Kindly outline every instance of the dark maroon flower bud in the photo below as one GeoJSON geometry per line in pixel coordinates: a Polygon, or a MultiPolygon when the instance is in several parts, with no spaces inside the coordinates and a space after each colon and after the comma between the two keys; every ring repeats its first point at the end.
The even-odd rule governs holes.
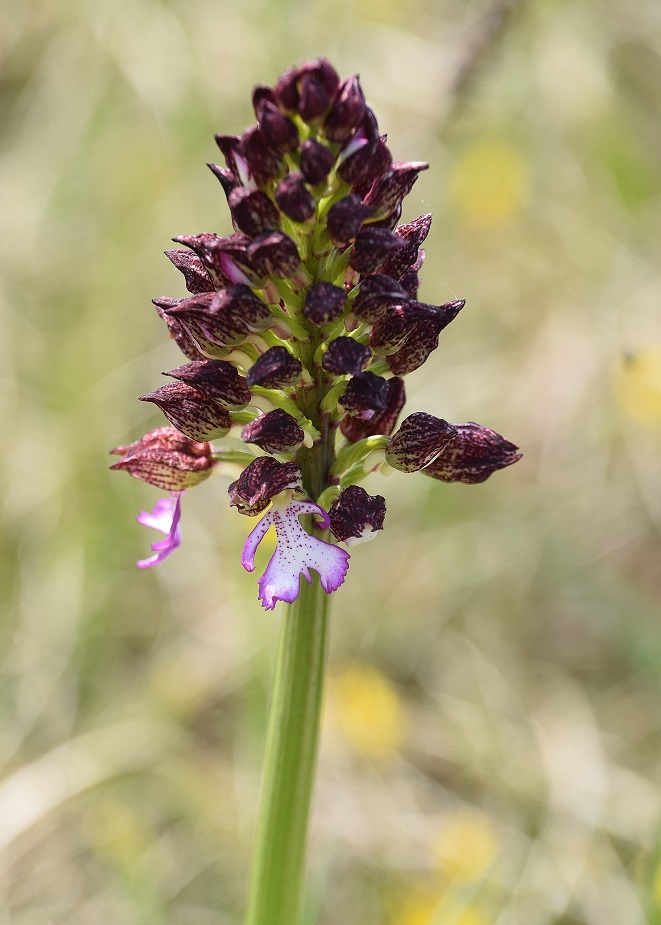
{"type": "Polygon", "coordinates": [[[322,82],[312,73],[303,73],[299,79],[299,95],[298,110],[301,117],[304,121],[310,123],[318,119],[325,114],[330,105],[331,97],[322,82]]]}
{"type": "Polygon", "coordinates": [[[241,145],[241,137],[234,135],[226,135],[216,134],[214,137],[218,146],[225,158],[226,165],[239,183],[243,185],[247,185],[252,176],[241,145]]]}
{"type": "MultiPolygon", "coordinates": [[[[407,293],[411,301],[416,301],[420,284],[420,277],[417,269],[412,268],[403,274],[399,281],[400,285],[407,293]]],[[[418,254],[424,256],[424,251],[420,250],[418,254]]]]}
{"type": "Polygon", "coordinates": [[[248,332],[260,332],[271,326],[272,317],[267,305],[247,285],[238,284],[227,287],[224,291],[217,293],[212,305],[212,310],[215,317],[224,320],[228,328],[228,338],[233,331],[238,332],[241,326],[248,332]]]}
{"type": "Polygon", "coordinates": [[[395,234],[402,242],[402,247],[388,256],[384,263],[382,271],[398,279],[402,277],[405,272],[414,267],[418,260],[420,246],[428,235],[432,219],[432,214],[426,214],[395,229],[395,234]]]}
{"type": "Polygon", "coordinates": [[[373,210],[363,204],[358,196],[354,194],[350,194],[333,205],[330,209],[327,216],[327,226],[329,234],[335,246],[341,247],[355,239],[364,221],[373,214],[373,210]]]}
{"type": "Polygon", "coordinates": [[[370,372],[361,372],[350,379],[345,390],[338,400],[349,415],[359,415],[369,421],[375,411],[382,411],[386,409],[387,387],[387,380],[370,372]]]}
{"type": "Polygon", "coordinates": [[[182,322],[188,332],[205,353],[209,352],[208,347],[233,345],[242,343],[249,333],[263,330],[271,325],[272,317],[267,305],[253,293],[247,285],[231,285],[217,293],[204,293],[181,300],[169,307],[164,307],[165,314],[176,318],[182,322]]]}
{"type": "Polygon", "coordinates": [[[372,222],[370,226],[375,227],[385,228],[391,231],[396,230],[399,221],[402,213],[402,206],[401,202],[391,214],[378,221],[372,222]]]}
{"type": "Polygon", "coordinates": [[[280,76],[274,89],[274,95],[281,106],[286,110],[292,112],[297,110],[299,97],[298,90],[298,68],[290,67],[285,70],[280,76]]]}
{"type": "Polygon", "coordinates": [[[111,469],[127,471],[132,476],[167,491],[180,491],[190,488],[210,475],[214,464],[211,445],[207,442],[198,442],[185,437],[174,428],[166,426],[150,432],[134,443],[129,445],[116,447],[110,452],[123,456],[111,469]]]}
{"type": "Polygon", "coordinates": [[[207,165],[220,182],[227,198],[234,189],[239,186],[239,182],[231,170],[221,167],[214,163],[208,163],[207,165]]]}
{"type": "Polygon", "coordinates": [[[299,69],[299,75],[310,73],[322,84],[330,98],[336,93],[340,84],[340,78],[336,71],[328,59],[324,57],[305,62],[299,69]]]}
{"type": "Polygon", "coordinates": [[[228,203],[231,211],[233,223],[238,230],[251,237],[255,237],[264,232],[278,229],[280,224],[280,217],[277,209],[269,197],[260,190],[249,190],[243,187],[237,187],[229,194],[228,203]]]}
{"type": "Polygon", "coordinates": [[[385,500],[381,495],[373,496],[369,495],[361,486],[353,485],[342,491],[336,500],[332,502],[329,512],[330,526],[331,531],[337,540],[344,542],[349,547],[374,538],[376,531],[383,529],[386,510],[385,500]]]}
{"type": "MultiPolygon", "coordinates": [[[[153,300],[159,311],[165,318],[169,328],[173,333],[178,330],[177,342],[185,354],[193,359],[205,358],[225,352],[225,343],[221,339],[225,333],[225,325],[219,326],[211,310],[216,292],[198,294],[182,300],[161,299],[153,300]],[[193,357],[185,347],[185,337],[191,338],[201,356],[193,357]]],[[[245,337],[245,331],[241,337],[245,337]]]]}
{"type": "Polygon", "coordinates": [[[346,301],[346,293],[343,289],[328,282],[321,282],[311,285],[307,293],[304,311],[304,316],[317,325],[322,325],[330,323],[340,318],[344,310],[346,301]]]}
{"type": "Polygon", "coordinates": [[[175,267],[181,271],[184,276],[186,287],[190,293],[210,292],[216,288],[209,274],[198,256],[188,251],[176,249],[164,252],[175,267]]]}
{"type": "Polygon", "coordinates": [[[384,312],[393,306],[403,304],[409,300],[406,292],[396,279],[382,273],[368,276],[361,281],[358,293],[352,304],[352,311],[361,322],[372,323],[378,320],[384,312]]]}
{"type": "Polygon", "coordinates": [[[316,201],[304,184],[302,175],[292,171],[281,181],[276,190],[275,197],[278,206],[283,213],[293,220],[299,222],[304,222],[315,214],[316,206],[316,201]]]}
{"type": "Polygon", "coordinates": [[[258,186],[264,185],[283,171],[283,164],[279,156],[269,144],[264,134],[259,127],[253,126],[247,129],[241,137],[241,150],[253,177],[258,186]]]}
{"type": "Polygon", "coordinates": [[[248,387],[259,386],[269,389],[280,389],[292,385],[299,380],[303,368],[301,362],[296,358],[283,346],[275,346],[270,348],[258,358],[252,367],[248,370],[246,380],[248,387]]]}
{"type": "Polygon", "coordinates": [[[366,108],[365,99],[357,74],[346,79],[340,84],[330,110],[324,122],[324,132],[327,138],[332,141],[345,141],[362,122],[366,108]]]}
{"type": "MultiPolygon", "coordinates": [[[[224,240],[215,234],[207,233],[196,235],[183,235],[173,238],[174,242],[182,244],[194,251],[199,258],[203,269],[207,272],[212,283],[211,289],[222,289],[232,281],[225,271],[219,257],[218,244],[224,240]]],[[[192,268],[198,265],[189,260],[188,271],[170,258],[175,265],[183,272],[188,283],[189,275],[197,272],[192,268]]],[[[167,253],[180,254],[179,250],[167,253]]],[[[177,257],[177,261],[183,261],[182,257],[177,257]]],[[[199,291],[211,291],[207,288],[199,291]]]]}
{"type": "Polygon", "coordinates": [[[232,283],[242,283],[259,284],[261,280],[256,270],[252,265],[249,253],[249,247],[252,241],[247,235],[239,233],[230,236],[217,238],[216,242],[211,244],[210,248],[213,261],[219,266],[232,283]]]}
{"type": "Polygon", "coordinates": [[[275,101],[264,99],[257,104],[256,111],[259,126],[268,144],[276,151],[280,153],[288,153],[296,150],[299,143],[299,135],[295,123],[279,109],[275,101]]]}
{"type": "Polygon", "coordinates": [[[173,316],[167,314],[161,303],[164,303],[167,308],[170,308],[177,304],[178,300],[171,299],[153,300],[159,317],[165,322],[170,335],[184,355],[194,361],[205,359],[205,356],[194,339],[190,334],[181,320],[173,316]]]}
{"type": "Polygon", "coordinates": [[[256,116],[258,116],[258,109],[262,103],[267,102],[277,106],[277,99],[274,90],[267,85],[259,84],[253,88],[252,95],[252,103],[256,116]]]}
{"type": "Polygon", "coordinates": [[[359,231],[355,240],[350,258],[350,266],[362,275],[366,276],[377,272],[384,264],[388,256],[402,249],[406,245],[392,232],[384,228],[367,226],[359,231]]]}
{"type": "Polygon", "coordinates": [[[276,409],[258,417],[242,429],[241,437],[244,442],[256,444],[262,449],[270,453],[279,453],[294,452],[302,445],[305,435],[295,418],[281,409],[276,409]]]}
{"type": "Polygon", "coordinates": [[[293,276],[300,263],[300,257],[295,242],[281,231],[273,231],[258,236],[248,248],[248,254],[252,265],[257,273],[262,277],[269,276],[280,278],[287,278],[293,276]]]}
{"type": "Polygon", "coordinates": [[[483,482],[496,471],[513,464],[523,457],[516,446],[491,429],[471,422],[453,425],[456,433],[441,453],[423,470],[423,474],[445,482],[461,482],[467,484],[475,484],[483,482]]]}
{"type": "Polygon", "coordinates": [[[302,476],[300,467],[294,462],[280,463],[271,456],[264,456],[256,459],[248,465],[236,481],[230,484],[228,491],[230,498],[230,505],[235,507],[243,514],[254,516],[262,512],[268,505],[272,497],[287,489],[300,491],[302,487],[302,476]]]}
{"type": "Polygon", "coordinates": [[[218,403],[231,410],[238,410],[246,406],[251,401],[251,394],[247,387],[245,378],[239,374],[235,366],[226,361],[205,359],[204,360],[190,363],[168,371],[165,375],[175,378],[192,386],[200,392],[208,399],[218,403]]]}
{"type": "Polygon", "coordinates": [[[354,416],[345,415],[340,424],[340,429],[345,438],[351,442],[356,442],[368,436],[381,435],[390,435],[396,426],[397,420],[405,404],[405,390],[403,378],[395,377],[387,381],[386,408],[382,411],[377,411],[368,421],[354,416]]]}
{"type": "Polygon", "coordinates": [[[355,376],[362,372],[370,362],[372,355],[370,348],[362,344],[353,338],[343,336],[335,339],[330,342],[322,360],[322,368],[335,375],[351,374],[355,376]]]}
{"type": "Polygon", "coordinates": [[[300,169],[305,181],[315,186],[327,177],[333,165],[335,158],[332,152],[322,144],[314,140],[305,140],[301,147],[300,169]]]}
{"type": "Polygon", "coordinates": [[[141,396],[139,400],[153,403],[159,407],[171,424],[192,440],[201,441],[217,439],[226,436],[230,429],[232,422],[228,411],[215,402],[207,398],[195,388],[183,382],[178,382],[165,385],[154,391],[141,396]]]}
{"type": "Polygon", "coordinates": [[[410,415],[403,421],[399,429],[392,437],[386,451],[386,460],[391,466],[404,472],[412,472],[420,470],[429,465],[457,434],[457,429],[446,421],[425,413],[419,412],[410,415]]]}
{"type": "Polygon", "coordinates": [[[370,190],[364,199],[364,204],[373,208],[378,216],[385,216],[392,212],[395,208],[411,190],[420,172],[428,168],[428,164],[423,162],[394,163],[386,172],[376,178],[370,190]]]}
{"type": "Polygon", "coordinates": [[[435,306],[414,302],[408,302],[400,306],[395,306],[381,316],[375,323],[370,336],[370,345],[376,354],[388,355],[388,364],[395,374],[402,375],[415,370],[425,362],[429,355],[438,345],[439,334],[456,316],[465,304],[465,300],[457,300],[441,306],[435,306]]]}

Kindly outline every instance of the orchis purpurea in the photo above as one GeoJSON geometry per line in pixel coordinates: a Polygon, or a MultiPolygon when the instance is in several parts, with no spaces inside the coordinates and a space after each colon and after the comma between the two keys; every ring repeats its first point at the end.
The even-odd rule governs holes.
{"type": "Polygon", "coordinates": [[[277,547],[259,584],[259,597],[265,609],[298,597],[300,575],[310,581],[310,568],[318,572],[325,592],[335,591],[345,579],[349,555],[336,544],[351,545],[374,537],[383,527],[386,505],[381,495],[371,496],[357,483],[378,468],[422,473],[440,481],[477,483],[521,458],[515,446],[490,429],[473,423],[453,424],[425,413],[412,413],[395,429],[405,402],[404,376],[419,368],[437,346],[441,332],[465,306],[462,299],[438,306],[416,300],[431,214],[399,225],[403,201],[427,163],[395,163],[355,75],[342,81],[328,60],[321,58],[284,71],[274,87],[257,86],[252,94],[257,123],[240,135],[215,136],[226,165],[209,164],[226,197],[236,233],[225,237],[207,233],[174,238],[182,247],[165,253],[183,274],[189,296],[155,299],[156,310],[189,362],[165,374],[175,380],[141,397],[161,408],[172,426],[153,431],[131,446],[114,450],[123,456],[113,467],[172,493],[138,520],[167,534],[141,566],[157,564],[178,546],[181,493],[209,476],[215,466],[241,468],[229,491],[231,503],[241,514],[263,517],[246,540],[241,564],[252,572],[256,547],[270,525],[276,526],[277,547]]]}

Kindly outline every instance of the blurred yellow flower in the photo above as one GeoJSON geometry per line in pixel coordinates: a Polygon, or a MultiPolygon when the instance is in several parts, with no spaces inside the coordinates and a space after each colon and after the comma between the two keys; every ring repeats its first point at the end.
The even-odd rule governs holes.
{"type": "Polygon", "coordinates": [[[118,863],[123,867],[132,865],[151,844],[152,840],[149,832],[142,821],[138,819],[130,808],[124,803],[112,798],[105,798],[95,803],[84,818],[83,825],[88,840],[95,852],[111,861],[118,863]]]}
{"type": "Polygon", "coordinates": [[[455,882],[467,882],[477,880],[484,876],[495,860],[499,846],[497,836],[489,819],[482,814],[474,811],[459,811],[447,817],[431,846],[432,856],[443,874],[449,879],[455,882]]]}
{"type": "Polygon", "coordinates": [[[616,401],[625,413],[642,424],[651,427],[658,427],[661,423],[661,345],[653,345],[642,349],[634,355],[624,358],[616,370],[614,378],[614,389],[616,401]]]}
{"type": "Polygon", "coordinates": [[[460,218],[468,225],[475,228],[488,229],[503,225],[513,217],[527,201],[528,189],[528,171],[525,161],[513,146],[499,139],[482,139],[466,150],[455,166],[450,178],[450,189],[452,198],[460,218]]]}
{"type": "Polygon", "coordinates": [[[380,672],[372,666],[361,664],[354,664],[344,668],[334,675],[331,685],[331,696],[338,726],[352,748],[371,757],[383,757],[400,746],[405,732],[406,720],[404,708],[393,684],[380,672]]]}
{"type": "Polygon", "coordinates": [[[652,890],[653,900],[657,908],[661,910],[661,859],[657,864],[654,874],[652,890]]]}
{"type": "Polygon", "coordinates": [[[438,891],[430,888],[419,887],[411,892],[396,905],[390,918],[389,925],[490,925],[485,913],[476,906],[462,904],[438,891]]]}

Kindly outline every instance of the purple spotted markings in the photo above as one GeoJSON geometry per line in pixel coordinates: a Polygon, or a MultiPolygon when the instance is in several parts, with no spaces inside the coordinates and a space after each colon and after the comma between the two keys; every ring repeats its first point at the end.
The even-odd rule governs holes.
{"type": "Polygon", "coordinates": [[[252,573],[257,548],[271,526],[275,528],[276,547],[258,584],[259,599],[266,610],[296,600],[303,581],[318,580],[328,594],[343,584],[350,560],[346,548],[374,539],[385,526],[385,497],[369,494],[361,484],[372,472],[418,472],[441,482],[479,483],[521,458],[518,448],[492,429],[473,423],[452,423],[426,412],[413,412],[398,425],[406,400],[404,377],[416,371],[438,347],[442,331],[464,310],[464,299],[435,306],[418,300],[425,241],[432,225],[429,213],[401,224],[402,202],[428,164],[421,162],[395,162],[356,76],[341,80],[328,60],[320,58],[286,70],[273,86],[257,85],[252,100],[257,122],[241,135],[216,135],[224,164],[209,164],[227,200],[235,232],[227,237],[209,233],[180,235],[166,255],[182,275],[187,295],[154,299],[156,311],[187,362],[164,373],[172,380],[140,397],[158,408],[170,422],[113,451],[121,457],[113,466],[168,493],[151,510],[140,513],[137,521],[165,536],[152,544],[152,556],[137,561],[141,569],[159,564],[180,545],[182,495],[214,474],[231,477],[228,501],[240,514],[260,518],[247,537],[240,562],[252,573]]]}

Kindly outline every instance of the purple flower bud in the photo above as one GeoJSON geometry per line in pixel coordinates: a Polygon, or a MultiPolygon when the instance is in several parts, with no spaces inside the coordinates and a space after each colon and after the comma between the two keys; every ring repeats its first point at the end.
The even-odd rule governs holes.
{"type": "Polygon", "coordinates": [[[382,411],[386,409],[387,389],[387,380],[370,372],[361,372],[350,379],[345,390],[339,398],[339,402],[349,415],[358,415],[369,421],[375,411],[382,411]]]}
{"type": "Polygon", "coordinates": [[[343,491],[331,505],[329,512],[330,526],[331,531],[336,538],[350,547],[374,538],[378,530],[382,530],[386,512],[385,500],[381,495],[373,496],[369,495],[362,486],[352,485],[343,491]]]}
{"type": "Polygon", "coordinates": [[[237,188],[239,186],[239,182],[231,170],[221,167],[214,163],[208,163],[207,165],[220,182],[225,194],[228,198],[233,189],[237,188]]]}
{"type": "Polygon", "coordinates": [[[299,466],[294,462],[280,463],[271,456],[259,457],[249,464],[236,481],[230,484],[228,491],[230,498],[230,505],[236,507],[240,513],[255,517],[265,509],[273,496],[287,489],[298,491],[302,490],[302,474],[299,466]]]}
{"type": "Polygon", "coordinates": [[[150,432],[134,443],[129,445],[115,447],[111,453],[123,456],[111,469],[126,471],[132,476],[167,491],[181,491],[195,485],[209,476],[214,464],[211,445],[207,442],[198,442],[185,437],[174,428],[166,426],[150,432]]]}
{"type": "Polygon", "coordinates": [[[268,144],[276,151],[280,153],[290,153],[297,149],[299,142],[298,130],[292,120],[281,111],[274,100],[262,99],[255,108],[259,126],[268,144]]]}
{"type": "MultiPolygon", "coordinates": [[[[415,301],[417,299],[420,281],[418,269],[411,268],[403,274],[399,281],[401,286],[407,293],[411,301],[415,301]]],[[[424,259],[424,251],[421,249],[419,253],[424,259]]],[[[420,259],[417,263],[423,263],[420,259]]]]}
{"type": "Polygon", "coordinates": [[[419,412],[410,415],[403,421],[399,429],[392,437],[386,451],[386,461],[395,468],[404,472],[412,472],[420,470],[431,463],[446,447],[457,433],[457,429],[446,421],[425,413],[419,412]]]}
{"type": "MultiPolygon", "coordinates": [[[[155,305],[173,333],[182,350],[188,357],[192,354],[186,347],[185,339],[190,338],[200,355],[191,359],[216,355],[220,347],[225,347],[226,325],[220,324],[210,310],[217,293],[200,293],[187,299],[178,300],[164,299],[154,300],[155,305]]],[[[248,333],[242,327],[240,337],[242,341],[248,333]]]]}
{"type": "Polygon", "coordinates": [[[329,234],[335,246],[341,247],[355,239],[364,221],[374,214],[372,208],[364,205],[356,194],[350,194],[330,207],[327,217],[327,226],[329,234]]]}
{"type": "Polygon", "coordinates": [[[316,201],[304,184],[302,175],[292,171],[281,181],[276,190],[275,197],[278,206],[283,213],[295,221],[304,222],[313,216],[316,210],[316,201]]]}
{"type": "Polygon", "coordinates": [[[408,301],[407,293],[395,279],[387,275],[381,274],[376,274],[367,277],[361,281],[359,291],[352,304],[352,311],[361,322],[372,323],[378,320],[387,310],[396,305],[402,305],[408,301]]]}
{"type": "MultiPolygon", "coordinates": [[[[197,235],[184,235],[173,238],[176,243],[183,244],[195,252],[199,259],[200,265],[190,259],[186,265],[183,257],[170,258],[177,268],[183,272],[188,286],[189,279],[193,284],[197,279],[201,283],[205,282],[201,272],[205,270],[212,284],[203,289],[201,285],[188,291],[210,291],[214,289],[222,289],[231,282],[219,259],[218,245],[223,239],[214,234],[206,233],[197,235]]],[[[180,255],[185,252],[176,250],[165,253],[180,255]]]]}
{"type": "Polygon", "coordinates": [[[244,442],[255,444],[268,453],[281,453],[294,452],[302,445],[305,435],[295,418],[281,409],[275,409],[258,417],[242,429],[241,437],[244,442]]]}
{"type": "Polygon", "coordinates": [[[257,116],[260,104],[267,102],[277,106],[277,99],[274,90],[267,85],[261,84],[257,84],[253,89],[251,98],[254,111],[257,116]]]}
{"type": "Polygon", "coordinates": [[[343,81],[339,87],[330,110],[324,122],[324,132],[327,138],[332,141],[345,141],[360,124],[364,118],[366,108],[365,99],[358,76],[352,76],[343,81]]]}
{"type": "Polygon", "coordinates": [[[298,109],[299,94],[298,93],[298,69],[291,67],[285,70],[280,76],[274,89],[274,95],[281,106],[286,110],[292,112],[298,109]]]}
{"type": "Polygon", "coordinates": [[[241,139],[235,135],[224,135],[218,134],[214,136],[218,146],[225,158],[226,165],[234,176],[239,184],[246,186],[250,184],[252,179],[252,174],[245,157],[241,144],[241,139]]]}
{"type": "Polygon", "coordinates": [[[350,258],[350,266],[358,272],[365,276],[377,272],[384,264],[387,258],[403,248],[404,244],[395,234],[384,228],[367,226],[359,231],[355,240],[350,258]]]}
{"type": "Polygon", "coordinates": [[[395,374],[402,375],[415,370],[425,362],[429,355],[438,345],[439,334],[456,316],[465,304],[465,300],[457,300],[441,306],[435,306],[414,302],[408,302],[400,306],[394,306],[376,321],[370,336],[370,345],[376,354],[388,355],[388,364],[395,374]]]}
{"type": "Polygon", "coordinates": [[[165,385],[154,391],[141,396],[139,400],[153,403],[162,411],[172,425],[192,440],[205,441],[222,438],[229,432],[232,422],[227,410],[207,397],[195,388],[183,382],[178,382],[165,385]]]}
{"type": "Polygon", "coordinates": [[[241,138],[241,151],[249,167],[251,173],[257,185],[262,186],[281,173],[284,169],[283,163],[276,151],[270,145],[260,127],[254,126],[245,131],[241,138]]]}
{"type": "Polygon", "coordinates": [[[280,217],[277,209],[269,197],[260,190],[249,190],[242,187],[237,187],[228,195],[228,203],[231,211],[233,223],[238,230],[253,238],[262,233],[278,229],[280,224],[280,217]]]}
{"type": "Polygon", "coordinates": [[[395,377],[387,381],[386,402],[386,408],[382,411],[377,411],[368,421],[354,416],[345,415],[340,424],[341,432],[349,442],[357,442],[365,437],[377,435],[390,435],[394,429],[405,402],[405,390],[403,378],[395,377]]]}
{"type": "Polygon", "coordinates": [[[216,287],[209,274],[198,256],[185,250],[176,249],[165,251],[165,254],[175,267],[181,271],[184,276],[186,287],[190,293],[196,293],[213,291],[216,287]]]}
{"type": "Polygon", "coordinates": [[[248,255],[252,265],[257,273],[262,277],[271,276],[277,278],[287,278],[293,276],[300,263],[300,257],[295,242],[281,231],[274,231],[257,236],[248,249],[248,255]]]}
{"type": "Polygon", "coordinates": [[[168,315],[160,303],[164,303],[166,307],[172,307],[177,304],[178,300],[169,299],[165,300],[153,300],[159,317],[165,322],[169,333],[181,351],[190,359],[194,361],[205,359],[205,355],[201,351],[195,340],[190,334],[185,325],[176,317],[168,315]]]}
{"type": "Polygon", "coordinates": [[[270,326],[273,320],[267,305],[253,293],[250,287],[240,284],[231,286],[217,293],[203,293],[179,301],[172,306],[164,308],[165,314],[178,319],[185,325],[187,331],[204,350],[210,345],[224,346],[242,343],[250,333],[260,331],[270,326]]]}
{"type": "Polygon", "coordinates": [[[281,389],[292,385],[299,380],[303,368],[301,362],[296,358],[283,346],[275,346],[270,348],[256,360],[255,364],[248,370],[246,380],[248,387],[259,386],[270,389],[281,389]]]}
{"type": "Polygon", "coordinates": [[[206,359],[187,364],[168,371],[166,375],[191,385],[200,392],[208,399],[218,403],[231,410],[238,410],[243,408],[251,401],[251,394],[246,384],[246,380],[231,363],[221,360],[213,360],[206,359]]]}
{"type": "Polygon", "coordinates": [[[346,302],[346,293],[343,289],[328,282],[321,282],[311,285],[307,293],[304,311],[304,316],[317,325],[322,325],[330,323],[340,318],[344,310],[346,302]]]}
{"type": "Polygon", "coordinates": [[[333,165],[335,158],[332,152],[322,144],[314,140],[310,139],[304,142],[301,147],[300,170],[306,182],[315,185],[326,179],[333,165]]]}
{"type": "Polygon", "coordinates": [[[350,337],[341,336],[330,342],[322,360],[322,368],[334,375],[350,374],[355,376],[362,372],[370,362],[372,355],[370,348],[350,337]]]}
{"type": "Polygon", "coordinates": [[[312,73],[315,77],[324,87],[330,97],[333,97],[340,85],[340,79],[335,69],[327,58],[321,57],[304,63],[299,70],[299,74],[312,73]]]}
{"type": "Polygon", "coordinates": [[[454,425],[455,433],[440,454],[423,470],[423,474],[445,482],[461,482],[467,484],[475,484],[483,482],[496,471],[513,464],[522,458],[522,454],[518,452],[518,448],[496,432],[486,427],[472,422],[454,425]]]}
{"type": "Polygon", "coordinates": [[[401,278],[405,272],[416,265],[419,257],[419,248],[428,235],[432,219],[431,214],[426,214],[395,229],[395,234],[402,242],[402,247],[387,256],[381,272],[387,273],[397,279],[401,278]]]}
{"type": "Polygon", "coordinates": [[[376,179],[370,190],[364,199],[364,204],[371,207],[379,217],[385,216],[392,212],[411,190],[420,172],[428,168],[428,164],[424,162],[407,162],[403,163],[396,163],[383,174],[376,179]]]}
{"type": "Polygon", "coordinates": [[[306,123],[311,123],[323,116],[330,106],[331,97],[324,85],[314,73],[309,72],[301,74],[298,81],[299,93],[298,111],[301,117],[306,123]]]}
{"type": "MultiPolygon", "coordinates": [[[[347,183],[358,186],[369,184],[364,191],[366,194],[374,178],[385,172],[391,165],[392,159],[384,139],[379,138],[377,121],[371,109],[366,108],[362,123],[353,136],[348,140],[341,153],[338,163],[338,174],[347,183]]],[[[353,191],[358,193],[358,188],[353,191]]]]}

